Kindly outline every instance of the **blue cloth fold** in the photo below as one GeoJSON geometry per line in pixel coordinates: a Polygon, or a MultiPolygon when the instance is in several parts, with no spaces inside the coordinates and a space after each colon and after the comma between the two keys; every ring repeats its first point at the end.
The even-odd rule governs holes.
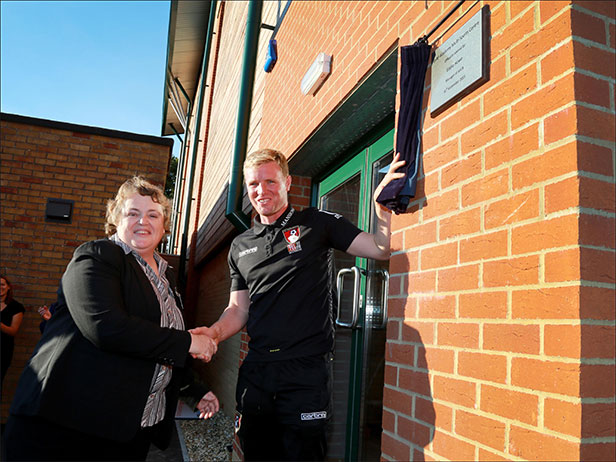
{"type": "Polygon", "coordinates": [[[392,180],[381,192],[377,198],[377,202],[398,214],[406,211],[411,198],[415,196],[416,190],[418,167],[421,151],[422,105],[425,76],[431,55],[431,46],[422,40],[412,45],[401,47],[400,106],[398,118],[396,141],[396,149],[400,154],[400,159],[407,163],[399,170],[406,174],[403,178],[392,180]]]}

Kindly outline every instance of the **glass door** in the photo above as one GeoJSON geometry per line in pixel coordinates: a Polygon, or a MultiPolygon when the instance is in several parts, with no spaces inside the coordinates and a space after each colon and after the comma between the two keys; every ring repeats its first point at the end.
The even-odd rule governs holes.
{"type": "MultiPolygon", "coordinates": [[[[333,398],[332,414],[328,435],[328,461],[379,460],[382,428],[382,401],[385,351],[386,301],[388,282],[388,262],[353,257],[343,252],[336,251],[334,255],[338,290],[338,312],[333,314],[336,320],[333,398]]],[[[342,214],[364,231],[374,232],[375,218],[372,196],[374,189],[384,174],[379,172],[384,167],[388,166],[392,158],[393,130],[355,156],[349,161],[318,184],[319,208],[342,214]]]]}

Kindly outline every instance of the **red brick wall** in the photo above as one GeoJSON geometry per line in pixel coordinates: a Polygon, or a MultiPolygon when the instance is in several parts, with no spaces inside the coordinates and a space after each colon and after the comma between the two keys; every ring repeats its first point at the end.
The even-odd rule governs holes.
{"type": "MultiPolygon", "coordinates": [[[[384,402],[382,457],[386,460],[614,460],[614,282],[614,164],[614,86],[615,18],[613,2],[493,2],[479,2],[470,13],[488,4],[491,12],[490,81],[433,119],[427,112],[424,118],[423,162],[417,195],[408,213],[393,218],[389,325],[384,402]]],[[[393,44],[408,45],[432,28],[456,2],[293,2],[277,37],[280,61],[266,82],[261,144],[293,154],[393,44]],[[303,75],[320,50],[333,55],[332,74],[314,97],[301,95],[298,85],[303,75]]],[[[425,107],[430,97],[428,70],[425,107]]],[[[465,4],[449,23],[470,6],[465,4]]]]}
{"type": "Polygon", "coordinates": [[[4,382],[2,397],[2,422],[6,419],[8,408],[20,373],[40,337],[39,324],[41,319],[36,310],[40,305],[52,303],[62,274],[76,246],[88,240],[104,237],[104,220],[106,201],[114,196],[120,184],[134,174],[141,174],[159,185],[164,183],[171,151],[168,140],[125,133],[134,139],[119,138],[120,132],[32,119],[16,123],[13,117],[3,115],[1,126],[1,164],[0,197],[2,234],[0,240],[1,272],[11,279],[16,299],[23,303],[27,311],[15,341],[16,345],[13,362],[4,382]],[[71,224],[45,222],[45,208],[48,197],[75,200],[71,224]],[[150,138],[157,141],[142,141],[150,138]]]}

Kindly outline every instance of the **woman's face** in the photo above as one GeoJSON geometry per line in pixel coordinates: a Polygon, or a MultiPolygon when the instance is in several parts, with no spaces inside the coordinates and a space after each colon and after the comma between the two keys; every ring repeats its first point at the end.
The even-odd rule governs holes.
{"type": "Polygon", "coordinates": [[[125,201],[116,226],[118,235],[121,240],[145,258],[152,255],[164,235],[164,213],[162,205],[154,202],[150,196],[145,196],[135,193],[127,199],[125,201]]]}
{"type": "Polygon", "coordinates": [[[0,296],[4,299],[9,290],[9,286],[7,282],[4,278],[0,278],[0,296]]]}

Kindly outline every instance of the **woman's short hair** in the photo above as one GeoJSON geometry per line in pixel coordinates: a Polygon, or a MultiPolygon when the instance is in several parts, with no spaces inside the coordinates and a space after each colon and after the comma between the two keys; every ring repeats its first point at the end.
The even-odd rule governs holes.
{"type": "Polygon", "coordinates": [[[289,177],[289,170],[286,157],[279,151],[267,148],[251,152],[246,158],[243,166],[244,176],[248,169],[255,168],[269,162],[274,162],[278,164],[281,169],[284,178],[289,177]]]}
{"type": "Polygon", "coordinates": [[[13,299],[13,294],[12,285],[10,281],[5,275],[1,274],[0,275],[0,279],[4,279],[4,280],[8,287],[7,293],[5,298],[5,302],[6,304],[10,303],[13,299]]]}
{"type": "Polygon", "coordinates": [[[169,233],[170,226],[171,204],[161,188],[151,183],[141,176],[134,176],[123,183],[120,187],[114,199],[110,199],[107,203],[106,216],[105,231],[109,236],[114,234],[117,230],[117,226],[125,201],[131,196],[137,193],[143,196],[150,196],[153,202],[160,204],[162,206],[164,215],[164,228],[166,233],[169,233]]]}

